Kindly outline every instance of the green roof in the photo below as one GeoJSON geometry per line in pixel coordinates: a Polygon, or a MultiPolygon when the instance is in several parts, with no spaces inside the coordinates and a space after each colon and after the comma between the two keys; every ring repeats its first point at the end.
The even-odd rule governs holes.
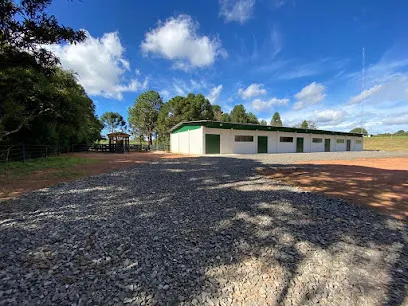
{"type": "Polygon", "coordinates": [[[199,126],[203,126],[209,128],[227,129],[244,130],[274,131],[288,132],[297,133],[318,134],[329,135],[352,136],[363,137],[363,134],[357,133],[349,133],[345,132],[331,131],[315,129],[308,129],[285,127],[279,127],[266,125],[243,123],[235,123],[215,121],[203,120],[201,121],[196,121],[182,122],[170,129],[170,133],[176,133],[181,131],[179,129],[186,130],[186,127],[192,126],[196,127],[199,126]]]}

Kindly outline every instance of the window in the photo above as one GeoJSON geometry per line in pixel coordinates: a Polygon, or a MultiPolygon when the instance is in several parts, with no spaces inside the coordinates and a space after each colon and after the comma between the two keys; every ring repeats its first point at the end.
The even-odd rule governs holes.
{"type": "Polygon", "coordinates": [[[253,142],[253,136],[252,136],[236,135],[235,138],[235,142],[253,142]]]}
{"type": "Polygon", "coordinates": [[[363,142],[360,140],[356,140],[355,143],[357,144],[361,144],[363,142]]]}
{"type": "Polygon", "coordinates": [[[312,141],[314,143],[322,143],[322,138],[313,138],[312,141]]]}
{"type": "Polygon", "coordinates": [[[280,142],[288,142],[292,143],[293,141],[293,137],[280,137],[280,142]]]}
{"type": "Polygon", "coordinates": [[[344,143],[344,139],[337,139],[337,141],[335,141],[339,144],[343,144],[344,143]]]}

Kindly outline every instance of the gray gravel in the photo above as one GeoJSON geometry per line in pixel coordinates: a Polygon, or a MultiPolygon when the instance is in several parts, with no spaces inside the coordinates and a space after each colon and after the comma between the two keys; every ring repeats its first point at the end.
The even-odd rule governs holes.
{"type": "Polygon", "coordinates": [[[378,213],[373,210],[347,204],[343,201],[300,191],[259,177],[253,169],[263,164],[253,159],[239,159],[235,157],[204,157],[141,165],[128,169],[36,191],[0,206],[0,305],[7,305],[200,305],[313,305],[319,303],[326,305],[396,305],[407,304],[408,254],[408,235],[407,224],[378,213]]]}

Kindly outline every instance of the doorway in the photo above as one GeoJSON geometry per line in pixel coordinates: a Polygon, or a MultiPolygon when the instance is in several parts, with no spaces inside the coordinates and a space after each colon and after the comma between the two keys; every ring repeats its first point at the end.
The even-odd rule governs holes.
{"type": "Polygon", "coordinates": [[[205,137],[205,153],[208,154],[220,154],[220,135],[214,134],[206,134],[205,137]]]}
{"type": "Polygon", "coordinates": [[[347,140],[347,141],[346,145],[347,143],[346,150],[347,151],[351,151],[351,140],[347,140]]]}
{"type": "Polygon", "coordinates": [[[325,152],[330,152],[330,139],[325,139],[325,152]]]}
{"type": "Polygon", "coordinates": [[[268,137],[266,136],[258,136],[258,148],[257,153],[267,153],[268,141],[268,137]]]}
{"type": "Polygon", "coordinates": [[[298,153],[300,153],[304,152],[304,138],[297,138],[296,147],[296,152],[298,153]]]}

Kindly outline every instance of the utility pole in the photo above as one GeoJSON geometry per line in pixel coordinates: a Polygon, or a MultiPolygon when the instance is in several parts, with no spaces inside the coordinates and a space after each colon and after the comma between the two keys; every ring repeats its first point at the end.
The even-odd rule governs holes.
{"type": "MultiPolygon", "coordinates": [[[[365,49],[363,46],[362,53],[362,70],[361,89],[361,96],[364,93],[365,89],[365,49]]],[[[363,135],[364,119],[364,97],[362,96],[361,103],[361,132],[363,135]]]]}

